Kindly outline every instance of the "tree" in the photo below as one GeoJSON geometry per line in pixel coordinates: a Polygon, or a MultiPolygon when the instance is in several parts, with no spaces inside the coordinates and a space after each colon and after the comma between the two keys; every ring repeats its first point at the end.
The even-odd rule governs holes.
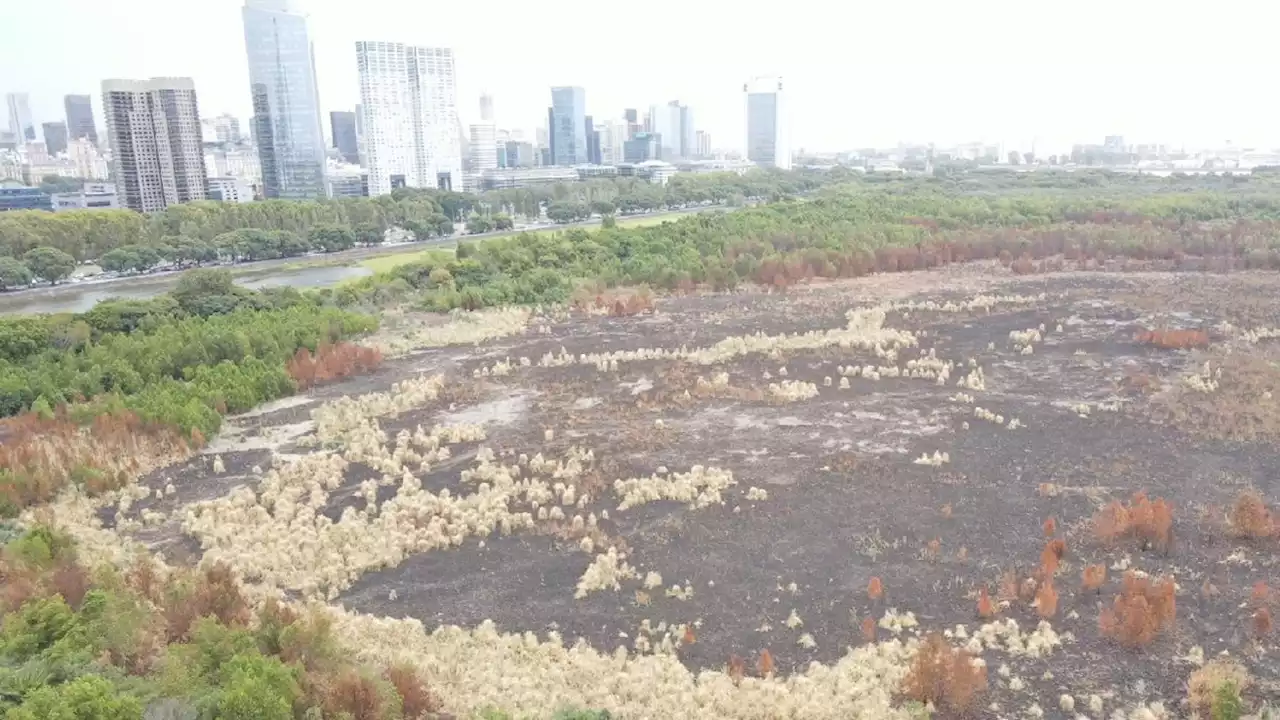
{"type": "Polygon", "coordinates": [[[489,219],[479,215],[473,215],[468,218],[466,225],[467,232],[471,234],[476,234],[488,232],[493,229],[493,225],[489,219]]]}
{"type": "Polygon", "coordinates": [[[434,224],[439,235],[445,237],[453,235],[456,229],[453,221],[449,218],[441,214],[433,216],[431,220],[434,224]]]}
{"type": "Polygon", "coordinates": [[[15,257],[0,257],[0,291],[13,289],[31,284],[33,277],[29,268],[15,257]]]}
{"type": "Polygon", "coordinates": [[[601,220],[601,228],[607,229],[616,228],[617,224],[616,217],[612,214],[605,214],[601,220]]]}
{"type": "Polygon", "coordinates": [[[30,270],[34,276],[54,284],[69,277],[76,267],[76,260],[67,253],[51,247],[38,247],[30,250],[23,256],[23,261],[30,270]]]}
{"type": "Polygon", "coordinates": [[[355,244],[355,237],[350,228],[338,225],[322,225],[311,228],[309,238],[313,246],[325,253],[329,253],[349,249],[355,244]]]}
{"type": "Polygon", "coordinates": [[[385,233],[380,227],[372,223],[361,223],[354,228],[352,232],[356,243],[368,247],[382,244],[385,238],[385,233]]]}
{"type": "Polygon", "coordinates": [[[611,214],[615,212],[617,208],[612,201],[604,200],[596,200],[591,202],[590,206],[592,214],[597,214],[602,216],[611,214]]]}
{"type": "Polygon", "coordinates": [[[204,317],[229,312],[239,305],[240,299],[238,291],[245,292],[235,286],[230,270],[208,269],[194,269],[183,274],[174,290],[170,294],[182,309],[188,313],[204,317]]]}
{"type": "Polygon", "coordinates": [[[120,247],[112,250],[103,255],[98,262],[99,266],[106,272],[124,272],[135,267],[138,261],[137,257],[129,247],[120,247]]]}
{"type": "Polygon", "coordinates": [[[514,225],[512,218],[508,215],[504,213],[500,213],[493,216],[492,220],[493,226],[495,230],[509,230],[513,229],[514,225]]]}
{"type": "Polygon", "coordinates": [[[10,720],[141,720],[143,716],[142,704],[137,698],[122,694],[107,680],[97,675],[84,675],[69,683],[59,686],[43,686],[27,694],[21,706],[11,710],[6,717],[10,720]]]}

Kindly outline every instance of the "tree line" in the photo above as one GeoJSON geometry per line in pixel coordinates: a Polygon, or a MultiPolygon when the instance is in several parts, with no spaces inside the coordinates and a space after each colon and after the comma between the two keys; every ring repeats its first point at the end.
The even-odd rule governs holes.
{"type": "Polygon", "coordinates": [[[79,262],[108,259],[107,264],[118,270],[142,270],[166,260],[184,266],[223,260],[287,257],[307,252],[343,249],[342,237],[331,243],[317,240],[315,230],[341,228],[356,236],[351,245],[386,236],[387,230],[398,227],[419,241],[454,233],[455,223],[468,223],[470,233],[507,228],[513,215],[537,218],[549,207],[553,221],[566,222],[580,218],[583,207],[597,213],[632,213],[707,201],[724,202],[737,198],[792,195],[833,181],[829,174],[756,171],[742,175],[727,173],[678,175],[665,187],[634,178],[615,178],[523,189],[493,191],[477,195],[424,189],[400,189],[385,197],[314,200],[271,200],[244,204],[204,201],[175,205],[147,216],[127,210],[87,210],[58,213],[23,211],[0,214],[0,258],[10,258],[0,269],[0,288],[17,286],[25,276],[14,262],[25,264],[33,280],[55,280],[31,266],[26,254],[37,248],[52,248],[79,262]],[[237,239],[227,233],[242,233],[237,239]]]}

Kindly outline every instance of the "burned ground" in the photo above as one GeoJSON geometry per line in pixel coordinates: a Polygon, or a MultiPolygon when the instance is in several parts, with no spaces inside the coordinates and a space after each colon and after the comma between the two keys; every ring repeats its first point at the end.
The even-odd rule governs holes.
{"type": "MultiPolygon", "coordinates": [[[[1250,701],[1276,701],[1274,639],[1252,631],[1248,600],[1256,582],[1277,586],[1273,539],[1238,540],[1225,523],[1226,510],[1246,487],[1276,499],[1279,384],[1273,341],[1247,332],[1280,325],[1280,283],[1264,275],[1066,274],[1023,280],[974,267],[806,287],[782,295],[761,292],[664,298],[655,313],[631,317],[550,313],[531,322],[545,330],[492,340],[475,347],[438,348],[390,361],[377,374],[318,389],[299,401],[244,417],[205,455],[153,474],[144,485],[176,491],[132,504],[131,512],[164,511],[169,520],[136,533],[159,548],[177,542],[185,507],[243,485],[253,488],[270,466],[313,451],[311,411],[332,398],[387,391],[393,383],[420,374],[444,374],[446,391],[426,406],[379,420],[388,439],[421,426],[483,425],[486,439],[453,444],[451,456],[418,478],[427,492],[470,493],[459,475],[485,451],[510,464],[521,455],[561,458],[573,448],[592,452],[592,463],[570,482],[591,501],[565,508],[565,525],[544,521],[509,535],[471,536],[455,547],[410,555],[397,565],[365,571],[335,598],[350,611],[420,619],[427,628],[494,621],[502,631],[583,637],[602,652],[635,647],[642,623],[691,626],[697,642],[679,643],[678,656],[690,669],[721,669],[732,655],[751,659],[767,648],[785,673],[833,661],[864,640],[859,624],[893,609],[913,613],[923,631],[978,625],[974,607],[980,586],[994,595],[1005,572],[1029,577],[1040,563],[1045,518],[1053,517],[1067,549],[1054,581],[1061,600],[1049,620],[1064,645],[1039,659],[987,653],[993,703],[1012,717],[1034,703],[1054,716],[1060,695],[1099,695],[1111,704],[1179,703],[1197,646],[1208,658],[1224,651],[1245,661],[1257,680],[1250,701]],[[838,345],[741,354],[709,364],[686,357],[624,359],[615,365],[579,356],[654,348],[707,348],[731,336],[793,334],[844,327],[847,311],[887,301],[886,327],[915,333],[915,343],[892,358],[838,345]],[[1115,595],[1125,568],[1178,579],[1176,628],[1140,650],[1123,649],[1100,635],[1097,618],[1115,595]],[[1141,490],[1174,503],[1174,542],[1166,551],[1098,542],[1090,519],[1104,504],[1141,490]],[[737,483],[706,508],[663,499],[620,511],[614,480],[687,471],[696,465],[730,470],[737,483]],[[624,550],[638,576],[575,600],[575,586],[605,541],[624,550]],[[929,357],[951,363],[948,378],[841,375],[841,366],[897,367],[929,357]],[[1153,327],[1205,329],[1213,344],[1198,350],[1162,349],[1134,339],[1153,327]],[[1098,562],[1111,568],[1100,593],[1081,589],[1081,569],[1098,562]],[[781,399],[768,387],[783,380],[814,384],[814,397],[781,399]],[[584,551],[568,517],[592,515],[594,553],[584,551]],[[1019,298],[985,307],[938,309],[921,303],[962,305],[980,293],[1019,298]],[[982,388],[957,387],[957,382],[981,367],[982,388]],[[873,576],[883,581],[884,598],[866,595],[873,576]],[[648,572],[661,574],[660,587],[641,587],[648,572]],[[690,586],[693,594],[672,598],[666,589],[690,586]],[[947,453],[936,465],[916,460],[947,453]],[[1212,389],[1192,390],[1197,376],[1212,389]],[[804,625],[788,627],[792,611],[804,625]]],[[[357,489],[384,473],[356,461],[329,495],[323,513],[336,522],[345,510],[375,512],[397,489],[384,481],[370,508],[357,489]]],[[[1031,629],[1041,619],[1032,605],[1015,600],[1000,613],[1031,629]]]]}

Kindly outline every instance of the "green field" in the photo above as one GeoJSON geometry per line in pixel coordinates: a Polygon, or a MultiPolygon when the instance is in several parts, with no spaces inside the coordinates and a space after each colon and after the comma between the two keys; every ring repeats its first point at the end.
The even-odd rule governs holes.
{"type": "MultiPolygon", "coordinates": [[[[385,272],[400,266],[420,259],[430,252],[454,249],[455,245],[442,245],[423,250],[415,250],[369,258],[358,263],[376,273],[385,272]]],[[[633,227],[653,225],[672,220],[684,213],[665,213],[667,214],[622,218],[617,221],[617,227],[633,227]]],[[[565,231],[569,228],[547,228],[531,232],[539,235],[565,231]]],[[[484,238],[500,237],[515,234],[519,231],[513,231],[509,233],[485,235],[484,238]]],[[[598,227],[586,228],[590,232],[597,231],[598,227]]]]}

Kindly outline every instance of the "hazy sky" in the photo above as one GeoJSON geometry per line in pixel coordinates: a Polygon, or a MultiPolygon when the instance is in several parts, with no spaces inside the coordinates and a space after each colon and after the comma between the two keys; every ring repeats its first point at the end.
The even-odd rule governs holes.
{"type": "MultiPolygon", "coordinates": [[[[531,131],[544,121],[550,85],[582,85],[591,115],[613,117],[630,108],[678,99],[693,107],[696,126],[712,133],[715,147],[740,147],[743,130],[742,82],[753,75],[782,75],[786,81],[793,148],[842,149],[907,141],[990,141],[1049,153],[1072,141],[1101,141],[1103,134],[1123,133],[1130,142],[1280,146],[1280,57],[1274,49],[1280,3],[1252,0],[1172,3],[1161,0],[790,0],[786,2],[729,2],[725,0],[646,0],[640,3],[586,1],[302,0],[311,14],[323,111],[353,108],[358,99],[354,41],[387,40],[452,47],[458,53],[459,109],[464,124],[477,119],[479,93],[494,94],[498,124],[531,131]]],[[[103,77],[194,76],[203,115],[251,113],[239,0],[0,0],[0,92],[30,91],[36,123],[63,119],[61,97],[68,93],[92,93],[97,101],[103,77]]]]}

